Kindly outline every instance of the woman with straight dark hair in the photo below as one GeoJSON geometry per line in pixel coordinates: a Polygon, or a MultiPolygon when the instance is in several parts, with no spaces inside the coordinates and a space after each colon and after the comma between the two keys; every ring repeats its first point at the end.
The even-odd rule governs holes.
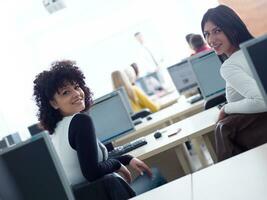
{"type": "MultiPolygon", "coordinates": [[[[235,133],[240,132],[244,133],[250,127],[258,128],[259,123],[256,126],[256,122],[263,124],[261,120],[263,115],[267,116],[265,112],[267,111],[267,107],[263,100],[258,87],[249,67],[245,57],[239,47],[240,44],[253,38],[243,21],[240,18],[232,9],[224,5],[220,5],[210,9],[204,14],[201,24],[202,31],[205,38],[210,47],[220,56],[224,56],[225,60],[221,67],[220,71],[222,76],[226,82],[226,94],[227,104],[221,108],[216,132],[220,132],[216,136],[216,146],[219,158],[221,160],[263,143],[267,142],[267,134],[263,137],[259,135],[264,131],[258,131],[258,137],[254,132],[250,130],[250,136],[246,136],[246,140],[242,135],[243,142],[237,141],[241,137],[231,135],[231,141],[235,140],[234,145],[237,149],[234,148],[232,144],[225,142],[225,134],[230,134],[229,123],[235,131],[235,133]],[[227,123],[228,131],[223,131],[223,129],[220,125],[224,124],[227,123]],[[236,117],[238,113],[238,119],[234,120],[233,116],[236,117]],[[257,141],[257,138],[261,138],[261,141],[257,141]]],[[[267,130],[267,128],[261,128],[261,130],[267,130]]]]}

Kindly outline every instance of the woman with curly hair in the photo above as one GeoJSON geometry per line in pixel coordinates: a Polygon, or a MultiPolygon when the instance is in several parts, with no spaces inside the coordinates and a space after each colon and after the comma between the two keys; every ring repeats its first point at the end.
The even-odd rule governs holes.
{"type": "Polygon", "coordinates": [[[129,184],[131,181],[131,174],[128,169],[124,166],[128,164],[141,174],[145,171],[151,178],[151,169],[142,161],[129,155],[126,155],[115,158],[109,158],[105,147],[96,137],[93,123],[91,117],[82,113],[89,109],[92,103],[92,94],[90,90],[86,85],[84,79],[84,74],[80,71],[75,62],[66,60],[53,63],[50,70],[44,71],[37,75],[34,81],[34,96],[39,109],[38,116],[40,122],[44,129],[48,130],[51,135],[52,142],[60,159],[70,184],[76,184],[86,180],[90,182],[95,180],[107,174],[115,172],[119,172],[129,184]]]}

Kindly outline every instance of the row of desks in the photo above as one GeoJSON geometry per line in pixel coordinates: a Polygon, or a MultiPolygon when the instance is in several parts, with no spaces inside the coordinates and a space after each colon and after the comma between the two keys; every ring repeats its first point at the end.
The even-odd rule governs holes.
{"type": "Polygon", "coordinates": [[[226,200],[249,200],[253,199],[262,200],[267,200],[267,144],[261,146],[221,162],[204,169],[171,182],[134,198],[132,200],[144,200],[148,199],[159,200],[165,199],[172,200],[226,200]]]}
{"type": "Polygon", "coordinates": [[[204,102],[203,100],[195,103],[193,104],[188,103],[184,97],[180,97],[178,102],[170,106],[151,115],[152,119],[148,121],[148,120],[144,119],[144,122],[136,126],[136,130],[115,141],[115,146],[121,145],[129,142],[133,140],[147,135],[159,129],[161,129],[170,125],[176,122],[186,118],[202,111],[204,102]]]}
{"type": "MultiPolygon", "coordinates": [[[[145,137],[148,143],[148,144],[141,147],[130,152],[130,154],[142,160],[147,159],[160,153],[168,150],[174,148],[176,152],[177,157],[181,164],[185,174],[191,173],[190,167],[186,161],[186,157],[185,159],[181,145],[188,141],[193,141],[198,138],[204,136],[208,133],[213,132],[218,117],[219,111],[218,107],[214,107],[214,108],[201,112],[178,122],[171,125],[161,130],[163,136],[155,140],[153,133],[146,136],[145,137]],[[172,134],[178,131],[180,128],[180,132],[174,135],[172,134]],[[174,136],[169,137],[169,135],[173,135],[174,136]]],[[[194,145],[198,148],[199,146],[199,151],[196,151],[203,165],[206,165],[204,156],[200,149],[199,144],[194,145]]],[[[213,159],[216,160],[214,151],[211,145],[207,145],[209,152],[214,155],[213,159]]],[[[208,142],[208,138],[206,138],[207,144],[208,142]]]]}
{"type": "Polygon", "coordinates": [[[205,167],[209,165],[199,144],[199,139],[206,143],[209,151],[212,156],[213,162],[217,160],[212,146],[206,134],[213,131],[219,112],[218,107],[205,111],[203,111],[204,100],[191,104],[185,99],[182,95],[179,99],[178,103],[175,104],[157,112],[152,115],[152,119],[137,126],[135,131],[121,138],[115,142],[115,146],[121,145],[132,141],[141,137],[145,137],[148,143],[148,144],[128,153],[142,160],[146,160],[151,159],[163,168],[162,163],[164,163],[166,170],[164,170],[167,177],[171,180],[185,174],[189,174],[194,170],[189,162],[188,156],[188,152],[184,144],[187,141],[191,141],[194,146],[194,149],[200,161],[202,167],[205,167]],[[181,166],[181,171],[179,172],[174,169],[173,168],[171,173],[167,172],[169,168],[164,162],[158,162],[162,157],[161,153],[165,154],[168,150],[173,151],[170,156],[167,152],[167,157],[173,157],[181,166]],[[163,136],[155,140],[154,134],[155,130],[160,130],[163,136]],[[178,131],[176,130],[181,130],[180,132],[170,137],[169,136],[178,131]]]}
{"type": "Polygon", "coordinates": [[[203,153],[196,139],[202,138],[206,144],[215,164],[217,160],[213,149],[208,138],[207,134],[214,131],[219,112],[219,109],[216,107],[203,111],[203,100],[192,105],[183,100],[157,113],[153,114],[152,120],[138,126],[132,136],[120,141],[126,141],[145,136],[149,143],[129,153],[143,160],[148,159],[170,149],[175,149],[178,160],[182,163],[182,167],[186,175],[163,186],[139,196],[133,199],[163,199],[200,200],[204,200],[214,199],[218,200],[247,199],[257,199],[261,200],[266,199],[267,195],[267,144],[261,147],[252,150],[227,160],[208,167],[199,171],[192,173],[184,157],[182,146],[187,141],[192,141],[202,164],[206,164],[203,153]],[[158,129],[162,132],[162,137],[155,140],[153,131],[158,129]],[[169,136],[176,132],[180,128],[180,132],[170,137],[169,136]]]}

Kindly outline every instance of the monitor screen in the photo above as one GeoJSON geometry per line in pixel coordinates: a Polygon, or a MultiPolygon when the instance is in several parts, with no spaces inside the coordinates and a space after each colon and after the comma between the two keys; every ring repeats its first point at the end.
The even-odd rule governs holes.
{"type": "Polygon", "coordinates": [[[220,59],[213,50],[212,52],[198,54],[189,59],[190,64],[194,72],[200,89],[202,94],[205,99],[213,98],[222,94],[225,93],[225,86],[226,84],[223,78],[221,77],[220,72],[220,68],[222,64],[221,60],[220,59]]]}
{"type": "Polygon", "coordinates": [[[163,89],[162,84],[163,84],[162,81],[161,75],[157,72],[152,72],[142,77],[138,78],[135,82],[136,85],[140,88],[148,95],[152,95],[156,93],[156,91],[159,91],[163,89]]]}
{"type": "Polygon", "coordinates": [[[178,63],[172,66],[168,67],[168,69],[167,69],[174,84],[177,90],[180,94],[188,90],[197,86],[197,83],[194,72],[193,72],[189,63],[188,60],[184,60],[184,61],[178,63]]]}
{"type": "Polygon", "coordinates": [[[243,45],[240,46],[243,51],[253,74],[264,98],[266,103],[267,103],[267,58],[266,54],[267,50],[267,35],[254,39],[247,42],[243,45]]]}
{"type": "Polygon", "coordinates": [[[1,176],[0,183],[0,199],[11,200],[36,200],[61,199],[63,200],[74,199],[72,192],[66,177],[63,173],[63,169],[49,140],[48,134],[45,139],[44,135],[39,135],[35,137],[10,148],[0,153],[0,172],[1,176]]]}
{"type": "Polygon", "coordinates": [[[93,105],[88,112],[92,119],[95,127],[96,134],[99,140],[104,143],[109,142],[117,138],[134,130],[134,125],[122,99],[118,92],[113,92],[109,94],[95,100],[93,105]]]}

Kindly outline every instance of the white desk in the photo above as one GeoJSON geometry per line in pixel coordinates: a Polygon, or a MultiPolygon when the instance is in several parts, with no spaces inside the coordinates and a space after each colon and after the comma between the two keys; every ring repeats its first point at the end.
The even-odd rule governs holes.
{"type": "Polygon", "coordinates": [[[148,121],[145,121],[135,127],[136,129],[135,131],[124,136],[120,138],[114,142],[115,146],[121,145],[131,141],[140,137],[146,136],[156,130],[161,129],[170,125],[182,119],[186,118],[203,110],[203,106],[204,102],[203,100],[195,103],[193,104],[188,103],[184,97],[181,97],[181,98],[178,103],[172,105],[151,115],[152,119],[148,121]]]}
{"type": "Polygon", "coordinates": [[[162,96],[156,98],[154,101],[160,105],[161,109],[165,108],[175,103],[177,103],[178,99],[179,99],[179,95],[176,90],[171,90],[173,91],[166,92],[166,94],[162,96]]]}
{"type": "Polygon", "coordinates": [[[267,144],[264,145],[246,152],[221,162],[217,164],[202,170],[193,174],[193,200],[267,200],[267,144]]]}
{"type": "Polygon", "coordinates": [[[207,168],[194,173],[192,175],[188,175],[173,181],[155,189],[133,198],[133,200],[145,200],[149,199],[156,200],[178,200],[242,200],[267,200],[267,144],[266,144],[246,152],[221,162],[207,168]]]}
{"type": "Polygon", "coordinates": [[[191,175],[188,175],[183,177],[166,184],[162,186],[145,193],[142,194],[131,199],[134,200],[191,200],[192,198],[192,192],[191,175]]]}
{"type": "MultiPolygon", "coordinates": [[[[212,131],[213,130],[219,113],[219,109],[215,106],[214,108],[201,112],[195,115],[180,121],[165,128],[161,130],[162,134],[162,137],[158,139],[153,138],[154,132],[146,137],[148,144],[128,153],[143,160],[170,149],[174,147],[178,158],[179,159],[185,173],[187,174],[191,172],[189,165],[184,157],[183,152],[181,145],[186,141],[190,140],[191,137],[195,137],[203,135],[212,131]],[[171,137],[167,137],[178,129],[181,128],[181,131],[177,134],[171,137]]],[[[200,158],[201,160],[202,153],[198,152],[200,158]]],[[[201,162],[205,165],[204,161],[201,162]]]]}

